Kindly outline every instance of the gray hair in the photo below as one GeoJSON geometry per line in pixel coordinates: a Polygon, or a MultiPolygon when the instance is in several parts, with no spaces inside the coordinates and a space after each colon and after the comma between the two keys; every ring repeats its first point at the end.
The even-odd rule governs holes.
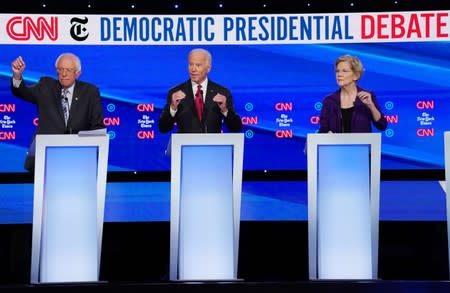
{"type": "Polygon", "coordinates": [[[189,53],[188,57],[189,57],[194,53],[201,53],[206,55],[207,56],[207,60],[206,60],[209,65],[212,65],[212,56],[210,52],[208,50],[200,48],[196,48],[192,50],[189,53]]]}
{"type": "Polygon", "coordinates": [[[59,62],[62,57],[68,57],[72,58],[75,64],[75,68],[77,72],[81,72],[82,67],[81,66],[81,62],[79,58],[79,57],[72,53],[61,53],[57,58],[55,62],[55,68],[57,67],[59,62]]]}

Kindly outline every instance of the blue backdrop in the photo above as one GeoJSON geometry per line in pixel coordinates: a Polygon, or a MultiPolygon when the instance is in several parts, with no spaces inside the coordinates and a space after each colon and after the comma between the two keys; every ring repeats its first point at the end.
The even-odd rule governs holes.
{"type": "MultiPolygon", "coordinates": [[[[382,169],[412,169],[443,168],[443,133],[449,124],[450,119],[445,110],[449,108],[450,88],[450,47],[448,42],[418,43],[394,43],[315,45],[219,45],[203,46],[213,54],[213,64],[210,79],[225,85],[232,91],[237,112],[243,117],[245,138],[244,170],[306,170],[306,158],[303,153],[306,134],[317,131],[322,98],[337,89],[334,71],[334,61],[339,55],[350,54],[359,56],[367,69],[359,84],[366,89],[374,91],[390,123],[382,138],[382,169]]],[[[25,81],[30,85],[43,75],[55,76],[54,61],[61,52],[73,52],[80,56],[82,63],[82,74],[79,79],[96,84],[101,90],[107,127],[111,138],[109,164],[109,170],[169,171],[170,159],[163,154],[171,134],[160,134],[157,129],[157,120],[165,101],[168,89],[175,85],[188,79],[187,66],[187,55],[193,46],[144,46],[0,45],[1,58],[0,71],[0,151],[3,162],[0,166],[0,172],[22,172],[25,153],[34,131],[33,119],[37,116],[34,105],[21,101],[10,94],[11,61],[20,54],[26,62],[25,81]]]]}
{"type": "MultiPolygon", "coordinates": [[[[317,45],[258,45],[250,46],[226,45],[203,46],[213,54],[213,64],[210,79],[225,85],[232,91],[237,112],[243,117],[245,137],[244,170],[306,170],[306,157],[303,152],[306,134],[317,131],[322,98],[337,89],[334,71],[334,60],[342,54],[359,55],[367,70],[359,83],[364,88],[374,91],[386,116],[390,122],[382,137],[382,169],[424,169],[444,167],[443,132],[448,129],[450,118],[447,113],[450,106],[450,47],[448,42],[429,43],[396,43],[317,45]]],[[[107,127],[110,137],[109,171],[169,171],[171,159],[163,154],[171,134],[160,134],[157,129],[157,122],[169,88],[188,79],[187,66],[187,55],[193,46],[136,46],[0,45],[0,172],[23,172],[23,161],[35,127],[33,121],[36,117],[35,106],[15,98],[10,93],[11,61],[20,54],[26,62],[25,81],[30,85],[43,75],[55,76],[54,61],[59,54],[71,51],[81,56],[83,73],[79,79],[96,84],[101,90],[107,127]]],[[[306,182],[243,182],[242,220],[307,220],[306,182]]],[[[445,194],[438,182],[381,182],[381,220],[445,220],[445,194]]],[[[170,183],[144,183],[108,183],[105,221],[168,221],[170,183]]],[[[30,223],[32,212],[32,184],[6,184],[0,186],[0,223],[30,223]]]]}

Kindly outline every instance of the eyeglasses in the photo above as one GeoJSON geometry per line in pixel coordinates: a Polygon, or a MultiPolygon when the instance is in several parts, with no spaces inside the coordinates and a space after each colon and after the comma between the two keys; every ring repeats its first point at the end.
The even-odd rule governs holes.
{"type": "Polygon", "coordinates": [[[56,71],[60,74],[65,73],[63,72],[70,74],[72,74],[76,72],[77,71],[76,69],[64,68],[59,67],[55,69],[57,70],[56,71]]]}

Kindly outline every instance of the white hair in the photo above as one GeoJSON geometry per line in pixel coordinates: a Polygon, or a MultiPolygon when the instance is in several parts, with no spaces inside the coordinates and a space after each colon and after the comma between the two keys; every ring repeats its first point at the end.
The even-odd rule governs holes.
{"type": "Polygon", "coordinates": [[[194,53],[201,53],[206,55],[207,56],[207,60],[206,60],[209,65],[212,65],[212,57],[211,53],[207,50],[202,48],[196,48],[192,50],[189,53],[188,57],[189,57],[194,53]]]}
{"type": "Polygon", "coordinates": [[[55,68],[57,67],[59,62],[62,57],[68,57],[72,58],[75,64],[75,68],[77,72],[81,72],[82,67],[81,66],[81,62],[79,58],[79,57],[72,53],[63,53],[59,55],[55,62],[55,68]]]}

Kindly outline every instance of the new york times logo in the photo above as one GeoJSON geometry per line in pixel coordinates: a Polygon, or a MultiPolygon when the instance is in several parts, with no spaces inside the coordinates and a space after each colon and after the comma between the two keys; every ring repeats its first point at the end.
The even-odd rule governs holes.
{"type": "Polygon", "coordinates": [[[77,41],[83,41],[87,39],[89,35],[87,31],[86,25],[88,22],[88,18],[86,17],[82,18],[75,17],[70,20],[71,25],[70,34],[73,39],[77,41]]]}

